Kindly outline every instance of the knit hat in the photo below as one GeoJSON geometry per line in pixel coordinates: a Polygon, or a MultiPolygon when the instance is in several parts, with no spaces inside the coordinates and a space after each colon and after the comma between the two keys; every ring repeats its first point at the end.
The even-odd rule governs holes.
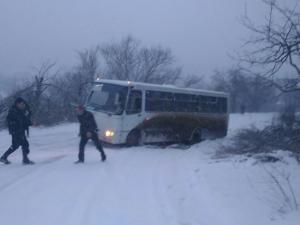
{"type": "Polygon", "coordinates": [[[16,97],[15,104],[23,103],[21,102],[26,103],[26,102],[23,98],[19,97],[17,99],[16,97]]]}

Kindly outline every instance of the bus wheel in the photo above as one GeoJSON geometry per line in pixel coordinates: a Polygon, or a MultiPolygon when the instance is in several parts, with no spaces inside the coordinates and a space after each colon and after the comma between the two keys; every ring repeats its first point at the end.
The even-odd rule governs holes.
{"type": "Polygon", "coordinates": [[[128,134],[127,138],[126,145],[130,147],[131,146],[137,146],[142,144],[141,141],[141,131],[137,130],[133,130],[128,134]]]}
{"type": "Polygon", "coordinates": [[[196,128],[193,132],[191,138],[191,144],[193,144],[200,143],[202,140],[202,130],[200,128],[196,128]]]}

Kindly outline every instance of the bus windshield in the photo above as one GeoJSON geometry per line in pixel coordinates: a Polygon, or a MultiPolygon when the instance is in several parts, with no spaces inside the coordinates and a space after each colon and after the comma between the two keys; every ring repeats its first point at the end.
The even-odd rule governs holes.
{"type": "Polygon", "coordinates": [[[117,85],[101,83],[97,84],[96,83],[94,90],[92,91],[88,100],[88,106],[94,108],[94,110],[101,111],[114,114],[118,114],[119,115],[123,113],[127,95],[128,91],[128,87],[125,87],[117,85]]]}

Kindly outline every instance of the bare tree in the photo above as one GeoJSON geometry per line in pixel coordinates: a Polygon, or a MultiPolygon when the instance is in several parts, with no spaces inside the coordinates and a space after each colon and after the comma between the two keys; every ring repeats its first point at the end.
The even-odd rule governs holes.
{"type": "Polygon", "coordinates": [[[66,77],[67,80],[72,90],[69,94],[73,95],[74,100],[78,103],[84,103],[87,97],[90,85],[92,84],[99,68],[99,48],[97,47],[86,50],[78,52],[79,62],[72,73],[68,73],[66,77]]]}
{"type": "Polygon", "coordinates": [[[51,81],[52,77],[56,76],[58,72],[55,68],[55,63],[45,62],[40,66],[34,68],[33,72],[33,76],[26,82],[25,82],[20,86],[16,88],[13,92],[1,101],[0,106],[0,126],[3,127],[5,123],[5,119],[8,108],[12,105],[15,98],[20,96],[25,98],[29,104],[32,112],[33,112],[34,116],[37,121],[43,121],[47,117],[46,112],[44,106],[44,100],[48,89],[51,85],[51,81]]]}
{"type": "Polygon", "coordinates": [[[140,46],[140,42],[129,35],[119,43],[115,43],[104,45],[101,49],[101,53],[104,59],[106,66],[106,77],[109,78],[121,80],[128,80],[145,82],[152,83],[174,83],[179,77],[181,73],[181,68],[174,66],[175,60],[170,49],[165,49],[159,46],[149,48],[140,46]]]}
{"type": "Polygon", "coordinates": [[[27,93],[27,97],[30,102],[32,109],[38,117],[39,115],[40,117],[40,111],[42,111],[41,107],[42,105],[42,99],[44,94],[51,84],[51,83],[50,79],[57,75],[59,70],[55,70],[55,63],[45,62],[39,67],[35,68],[35,74],[31,85],[29,85],[29,89],[33,89],[27,93]]]}
{"type": "Polygon", "coordinates": [[[249,75],[239,68],[234,68],[227,71],[222,72],[218,71],[213,75],[211,83],[214,90],[226,92],[230,94],[230,100],[231,108],[232,112],[242,112],[246,111],[251,112],[266,111],[271,110],[275,108],[276,97],[274,88],[265,84],[260,76],[253,75],[249,75]]]}
{"type": "Polygon", "coordinates": [[[78,57],[79,61],[72,71],[69,71],[52,78],[51,85],[46,96],[45,100],[45,107],[48,108],[48,114],[49,122],[69,121],[73,121],[75,119],[74,110],[72,103],[77,104],[84,104],[89,94],[90,86],[91,86],[98,71],[99,67],[99,48],[93,48],[78,52],[78,57]]]}
{"type": "Polygon", "coordinates": [[[300,68],[299,64],[300,56],[300,17],[299,8],[296,6],[288,8],[281,5],[275,0],[261,0],[269,8],[269,12],[267,16],[264,24],[259,26],[254,24],[246,14],[242,21],[244,26],[252,32],[253,36],[245,43],[244,50],[240,57],[241,61],[246,64],[246,67],[257,74],[262,76],[265,80],[278,88],[283,92],[291,92],[300,90],[300,68]],[[293,71],[293,75],[289,74],[288,70],[293,71]],[[284,76],[280,77],[280,74],[285,74],[284,76]]]}
{"type": "Polygon", "coordinates": [[[175,62],[174,58],[170,49],[164,49],[158,46],[158,47],[147,48],[143,48],[139,51],[138,58],[138,67],[136,76],[135,80],[144,82],[149,83],[174,83],[179,77],[181,73],[181,68],[177,67],[176,69],[173,65],[174,61],[175,62]]]}
{"type": "Polygon", "coordinates": [[[204,88],[205,86],[205,82],[203,77],[198,75],[192,74],[191,75],[183,76],[182,75],[178,81],[178,86],[188,88],[204,88]]]}
{"type": "Polygon", "coordinates": [[[139,45],[138,41],[134,39],[130,36],[128,36],[119,43],[112,43],[106,45],[101,48],[101,53],[103,57],[106,64],[107,69],[106,74],[110,78],[121,80],[129,80],[136,76],[136,69],[138,64],[138,60],[137,58],[139,45]]]}

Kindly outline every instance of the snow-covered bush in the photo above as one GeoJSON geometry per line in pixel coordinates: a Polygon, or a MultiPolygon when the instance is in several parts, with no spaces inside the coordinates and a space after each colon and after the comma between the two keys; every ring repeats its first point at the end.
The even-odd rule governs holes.
{"type": "Polygon", "coordinates": [[[291,116],[283,113],[278,118],[274,119],[274,122],[270,125],[262,129],[260,129],[253,127],[241,130],[234,136],[232,138],[230,144],[224,147],[222,151],[217,153],[220,155],[245,154],[243,155],[252,156],[257,154],[274,152],[276,150],[282,150],[291,152],[300,164],[300,123],[299,119],[295,116],[291,116]]]}

